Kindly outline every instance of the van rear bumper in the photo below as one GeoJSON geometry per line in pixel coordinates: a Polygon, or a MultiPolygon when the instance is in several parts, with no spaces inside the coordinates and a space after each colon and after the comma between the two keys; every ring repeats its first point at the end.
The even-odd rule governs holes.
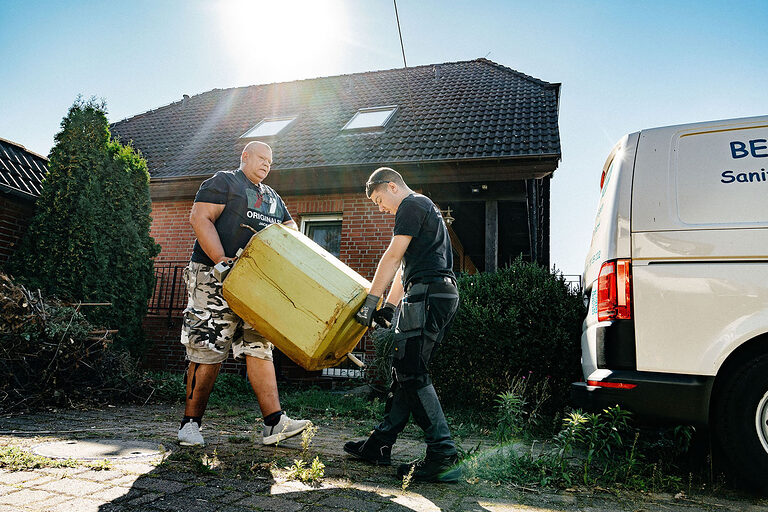
{"type": "Polygon", "coordinates": [[[635,384],[634,388],[630,389],[590,386],[583,382],[571,383],[571,402],[574,407],[591,412],[598,412],[618,404],[622,408],[632,411],[636,417],[648,421],[667,423],[703,425],[708,423],[710,398],[714,377],[705,376],[617,370],[609,372],[607,376],[603,376],[600,382],[635,384]]]}

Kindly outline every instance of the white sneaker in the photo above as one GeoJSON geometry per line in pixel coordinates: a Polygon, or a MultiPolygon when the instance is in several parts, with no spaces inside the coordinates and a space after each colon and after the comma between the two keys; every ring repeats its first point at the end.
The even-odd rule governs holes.
{"type": "Polygon", "coordinates": [[[308,420],[295,420],[291,419],[283,412],[277,425],[271,426],[264,426],[263,436],[262,441],[264,445],[272,445],[298,434],[302,432],[311,422],[308,420]]]}
{"type": "Polygon", "coordinates": [[[198,423],[193,421],[188,421],[178,432],[179,445],[186,446],[205,445],[204,440],[200,432],[200,428],[198,423]]]}

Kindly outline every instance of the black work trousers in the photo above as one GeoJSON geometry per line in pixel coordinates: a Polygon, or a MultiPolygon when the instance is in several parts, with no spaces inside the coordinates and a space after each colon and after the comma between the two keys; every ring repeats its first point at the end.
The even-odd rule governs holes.
{"type": "Polygon", "coordinates": [[[442,281],[425,284],[415,284],[408,289],[394,323],[393,362],[392,368],[393,384],[386,403],[384,420],[374,428],[371,438],[380,445],[392,446],[400,432],[405,428],[411,415],[424,432],[427,445],[427,455],[443,456],[456,454],[456,449],[444,414],[429,374],[429,364],[452,321],[458,306],[459,295],[455,284],[442,281]]]}

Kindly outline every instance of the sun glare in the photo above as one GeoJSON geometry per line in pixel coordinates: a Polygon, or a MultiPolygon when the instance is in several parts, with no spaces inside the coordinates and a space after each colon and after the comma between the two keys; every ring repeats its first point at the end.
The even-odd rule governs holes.
{"type": "Polygon", "coordinates": [[[332,69],[340,53],[342,31],[345,24],[345,11],[340,0],[220,0],[217,9],[221,34],[230,58],[235,60],[241,71],[241,79],[246,83],[262,83],[315,77],[329,74],[327,70],[332,69]]]}

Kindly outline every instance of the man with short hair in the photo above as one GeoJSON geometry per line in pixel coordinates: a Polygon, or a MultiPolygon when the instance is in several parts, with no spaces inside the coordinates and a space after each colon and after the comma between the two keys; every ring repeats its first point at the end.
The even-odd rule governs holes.
{"type": "Polygon", "coordinates": [[[235,314],[222,296],[222,284],[212,274],[213,266],[221,262],[233,262],[239,249],[245,247],[253,233],[244,224],[258,231],[274,223],[282,223],[296,230],[296,225],[281,198],[272,188],[262,183],[270,172],[273,152],[268,144],[253,141],[243,148],[239,170],[220,171],[200,185],[190,215],[190,222],[197,237],[190,262],[184,273],[188,294],[188,305],[184,311],[181,339],[190,362],[187,370],[185,413],[178,434],[180,445],[204,445],[200,429],[201,421],[222,362],[226,360],[231,347],[236,359],[244,356],[249,380],[256,396],[264,419],[262,443],[271,445],[302,432],[310,421],[291,419],[281,410],[272,355],[272,344],[235,314]]]}
{"type": "Polygon", "coordinates": [[[392,446],[412,415],[424,432],[427,445],[426,457],[422,460],[400,465],[398,469],[399,478],[412,473],[413,480],[440,482],[457,482],[461,474],[455,445],[429,374],[429,365],[435,350],[444,337],[457,309],[459,297],[453,270],[452,249],[448,232],[439,210],[430,199],[411,190],[397,171],[383,167],[373,172],[366,185],[366,195],[383,211],[396,217],[391,243],[379,262],[368,297],[354,318],[363,325],[371,326],[374,321],[383,326],[392,321],[398,303],[402,302],[394,324],[392,376],[393,381],[386,405],[384,418],[367,440],[345,443],[344,451],[374,464],[389,465],[392,446]],[[376,309],[381,296],[391,282],[391,288],[383,308],[376,309]]]}

